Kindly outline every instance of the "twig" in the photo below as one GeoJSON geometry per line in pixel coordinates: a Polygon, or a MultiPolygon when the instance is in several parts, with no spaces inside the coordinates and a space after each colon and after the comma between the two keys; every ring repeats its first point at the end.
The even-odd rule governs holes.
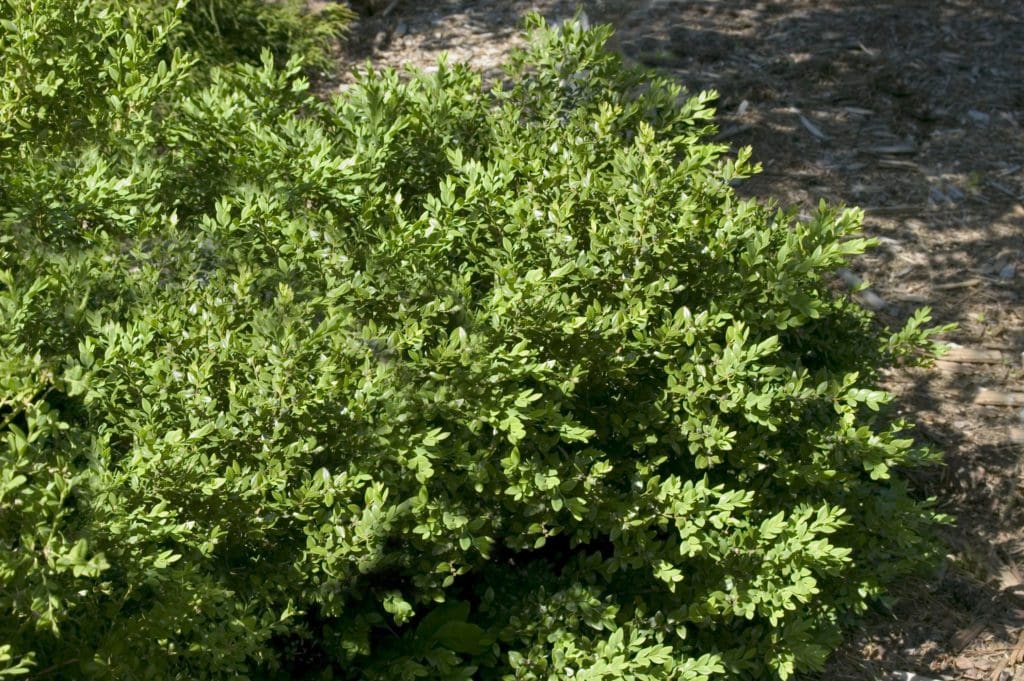
{"type": "Polygon", "coordinates": [[[952,290],[962,288],[967,288],[975,286],[982,282],[977,278],[972,278],[961,281],[934,284],[930,287],[935,290],[952,290]]]}
{"type": "Polygon", "coordinates": [[[385,17],[399,4],[400,0],[392,0],[381,12],[379,16],[381,17],[385,17]]]}

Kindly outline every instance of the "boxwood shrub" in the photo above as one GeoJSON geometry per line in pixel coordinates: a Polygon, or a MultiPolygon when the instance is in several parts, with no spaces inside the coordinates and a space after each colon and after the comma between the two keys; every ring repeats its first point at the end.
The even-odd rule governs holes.
{"type": "Polygon", "coordinates": [[[529,22],[530,43],[510,61],[506,84],[489,88],[467,67],[441,63],[433,73],[363,73],[354,87],[327,99],[310,95],[298,61],[211,65],[181,49],[183,2],[158,18],[127,4],[50,0],[11,0],[0,7],[0,492],[0,676],[64,679],[779,679],[823,664],[845,624],[892,582],[935,557],[931,504],[912,495],[899,471],[933,461],[882,408],[890,397],[874,388],[879,369],[923,357],[933,349],[925,311],[891,332],[831,286],[831,272],[870,245],[858,232],[860,212],[823,206],[809,216],[737,196],[732,185],[754,171],[748,152],[713,143],[713,93],[687,95],[667,81],[625,67],[602,47],[609,31],[529,22]]]}

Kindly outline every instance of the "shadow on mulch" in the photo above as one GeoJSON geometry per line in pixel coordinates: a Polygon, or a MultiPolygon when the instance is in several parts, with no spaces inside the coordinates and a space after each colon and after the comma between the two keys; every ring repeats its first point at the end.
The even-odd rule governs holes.
{"type": "MultiPolygon", "coordinates": [[[[778,195],[780,180],[806,202],[820,195],[893,215],[912,215],[936,224],[952,222],[958,212],[981,208],[989,218],[1007,215],[1016,229],[1014,235],[985,233],[975,240],[984,251],[1021,250],[1024,216],[1011,213],[1024,197],[1024,137],[1020,129],[1024,95],[1024,3],[988,2],[759,2],[735,0],[730,2],[655,2],[620,19],[618,43],[623,52],[643,64],[663,69],[694,90],[719,90],[722,136],[737,146],[750,144],[767,171],[744,188],[751,195],[778,195]],[[966,173],[962,186],[952,176],[966,173]],[[864,184],[865,173],[875,185],[864,184]]],[[[959,261],[947,253],[934,252],[931,271],[983,264],[959,261]]]]}
{"type": "Polygon", "coordinates": [[[342,60],[347,63],[360,64],[371,61],[394,50],[396,42],[406,36],[415,35],[418,50],[434,54],[444,51],[456,51],[465,46],[464,40],[467,35],[486,36],[487,40],[497,43],[507,42],[520,34],[523,20],[529,11],[539,11],[550,21],[558,21],[574,15],[575,3],[570,0],[543,0],[539,2],[519,2],[515,0],[435,0],[429,4],[429,10],[420,6],[413,11],[414,0],[401,0],[394,4],[385,0],[356,0],[350,3],[359,12],[359,18],[352,28],[351,34],[342,49],[342,60]],[[459,31],[438,30],[440,26],[454,20],[459,24],[459,31]]]}

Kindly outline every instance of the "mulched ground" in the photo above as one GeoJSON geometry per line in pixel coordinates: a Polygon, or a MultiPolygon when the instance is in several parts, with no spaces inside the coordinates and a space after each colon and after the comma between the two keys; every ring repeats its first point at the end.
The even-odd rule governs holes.
{"type": "MultiPolygon", "coordinates": [[[[581,3],[564,0],[363,0],[351,3],[363,12],[339,58],[346,69],[412,63],[429,68],[442,50],[495,76],[508,51],[520,43],[518,25],[524,13],[536,9],[553,21],[572,17],[579,3],[591,22],[610,22],[617,28],[613,46],[629,59],[658,69],[693,90],[718,90],[720,136],[736,146],[750,145],[765,171],[741,187],[744,194],[810,208],[822,199],[866,208],[866,231],[880,239],[880,247],[856,263],[852,275],[871,283],[870,293],[860,297],[895,325],[922,305],[932,306],[937,321],[960,324],[946,339],[962,347],[936,368],[889,375],[885,386],[899,396],[901,412],[917,425],[920,440],[946,451],[946,466],[915,480],[958,524],[946,532],[950,556],[941,576],[898,586],[887,612],[876,614],[835,657],[821,679],[945,679],[1024,680],[1024,364],[1024,2],[1017,0],[587,0],[581,3]]],[[[344,87],[348,76],[325,87],[344,87]]]]}

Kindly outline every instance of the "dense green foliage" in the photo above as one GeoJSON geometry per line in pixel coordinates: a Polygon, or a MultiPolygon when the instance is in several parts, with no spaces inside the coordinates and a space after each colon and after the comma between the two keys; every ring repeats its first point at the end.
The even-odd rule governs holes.
{"type": "MultiPolygon", "coordinates": [[[[306,0],[190,0],[145,0],[131,3],[134,7],[144,8],[147,23],[158,24],[163,13],[182,5],[182,28],[171,37],[170,45],[199,53],[206,63],[222,63],[240,61],[259,63],[264,50],[269,50],[280,66],[293,56],[299,56],[312,66],[328,68],[331,64],[328,52],[334,40],[345,34],[347,25],[354,15],[347,5],[334,2],[313,13],[306,0]]],[[[107,0],[116,4],[123,0],[107,0]]]]}
{"type": "Polygon", "coordinates": [[[925,313],[895,335],[882,334],[868,314],[829,288],[830,272],[869,245],[857,235],[860,213],[823,207],[809,219],[736,197],[730,184],[755,170],[711,141],[711,95],[684,98],[675,86],[625,68],[601,48],[607,32],[533,26],[530,46],[509,66],[511,87],[485,90],[477,73],[444,64],[433,74],[374,73],[327,102],[308,95],[298,62],[228,65],[196,71],[193,54],[169,49],[189,36],[180,6],[155,22],[115,2],[101,11],[74,0],[11,0],[1,6],[0,138],[0,676],[33,673],[68,679],[662,679],[767,678],[821,665],[843,624],[891,581],[934,556],[929,505],[911,497],[895,470],[930,460],[876,410],[889,398],[871,387],[877,370],[930,349],[925,313]]]}

